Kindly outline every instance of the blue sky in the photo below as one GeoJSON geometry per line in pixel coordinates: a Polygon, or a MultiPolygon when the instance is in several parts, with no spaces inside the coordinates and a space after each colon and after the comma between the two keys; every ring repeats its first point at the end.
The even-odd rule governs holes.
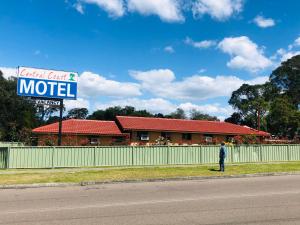
{"type": "Polygon", "coordinates": [[[37,0],[3,0],[0,9],[0,69],[4,72],[6,77],[14,75],[16,66],[23,66],[73,71],[80,73],[79,96],[78,101],[67,101],[67,107],[88,107],[91,111],[115,105],[132,105],[139,109],[146,109],[152,112],[169,113],[179,107],[188,111],[194,108],[222,119],[230,115],[233,111],[227,102],[232,92],[243,83],[257,84],[266,81],[271,71],[283,61],[300,52],[300,2],[296,0],[217,0],[62,0],[43,1],[37,0]]]}

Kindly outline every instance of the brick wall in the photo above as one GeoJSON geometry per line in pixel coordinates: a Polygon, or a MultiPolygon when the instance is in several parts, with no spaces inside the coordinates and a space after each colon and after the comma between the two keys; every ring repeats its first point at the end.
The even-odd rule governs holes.
{"type": "MultiPolygon", "coordinates": [[[[99,145],[105,146],[116,145],[124,145],[128,144],[128,139],[123,142],[117,142],[116,139],[118,137],[108,136],[97,136],[77,135],[63,135],[62,138],[62,146],[78,146],[99,145]],[[91,144],[91,138],[97,138],[99,142],[97,143],[99,144],[91,144]]],[[[41,146],[57,145],[58,138],[57,135],[49,134],[42,134],[38,135],[38,145],[41,146]]]]}
{"type": "MultiPolygon", "coordinates": [[[[204,134],[196,133],[191,134],[191,140],[183,140],[182,137],[183,133],[181,133],[169,132],[170,142],[173,144],[189,144],[187,145],[194,144],[204,144],[205,142],[204,134]]],[[[155,144],[157,139],[162,135],[161,132],[154,132],[152,131],[148,132],[149,136],[149,140],[147,141],[142,141],[138,136],[138,132],[136,131],[132,131],[131,133],[131,137],[130,139],[131,143],[138,143],[139,145],[154,144],[155,144]]],[[[215,144],[219,144],[223,141],[225,141],[227,136],[223,135],[213,135],[213,141],[218,143],[215,144]]]]}

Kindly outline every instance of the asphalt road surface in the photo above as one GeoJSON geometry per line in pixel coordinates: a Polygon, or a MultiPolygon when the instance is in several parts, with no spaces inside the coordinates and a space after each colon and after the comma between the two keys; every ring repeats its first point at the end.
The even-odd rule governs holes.
{"type": "Polygon", "coordinates": [[[225,179],[190,181],[163,182],[120,184],[109,184],[96,186],[53,188],[39,188],[16,190],[0,190],[0,224],[8,225],[12,224],[17,225],[100,225],[104,224],[111,225],[176,225],[196,225],[205,224],[213,225],[218,224],[227,225],[300,225],[300,175],[287,176],[225,179]]]}

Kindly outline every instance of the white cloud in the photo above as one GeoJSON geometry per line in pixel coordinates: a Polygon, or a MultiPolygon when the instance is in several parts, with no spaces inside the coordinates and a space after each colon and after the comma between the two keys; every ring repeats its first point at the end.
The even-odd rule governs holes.
{"type": "MultiPolygon", "coordinates": [[[[168,69],[157,69],[159,70],[153,69],[155,70],[143,71],[129,71],[130,75],[137,80],[143,82],[143,83],[152,85],[153,84],[157,84],[157,81],[159,81],[163,83],[169,83],[176,79],[174,72],[168,69]]],[[[149,86],[150,88],[152,87],[150,86],[149,86]]]]}
{"type": "Polygon", "coordinates": [[[282,62],[286,61],[291,58],[297,55],[300,55],[300,51],[296,48],[300,46],[300,37],[298,37],[293,43],[288,45],[287,49],[283,48],[278,49],[274,55],[271,57],[275,60],[277,60],[276,66],[277,65],[278,67],[281,63],[282,62]]]}
{"type": "Polygon", "coordinates": [[[73,6],[80,14],[84,14],[84,11],[82,3],[78,2],[73,5],[73,6]]]}
{"type": "Polygon", "coordinates": [[[211,47],[216,45],[216,41],[212,40],[205,40],[197,42],[194,41],[190,38],[188,37],[184,40],[185,44],[192,46],[196,48],[202,49],[211,47]]]}
{"type": "Polygon", "coordinates": [[[207,70],[204,68],[202,68],[197,72],[201,74],[202,73],[206,72],[207,70]]]}
{"type": "Polygon", "coordinates": [[[243,8],[244,0],[196,0],[193,4],[192,11],[195,18],[200,17],[206,14],[210,15],[213,18],[220,21],[223,21],[227,19],[233,15],[241,12],[243,8]]]}
{"type": "Polygon", "coordinates": [[[218,46],[224,53],[228,53],[231,57],[231,60],[227,63],[227,67],[239,69],[245,69],[254,72],[264,69],[272,65],[272,61],[266,57],[264,55],[263,49],[259,47],[246,36],[242,36],[240,37],[231,37],[225,38],[220,42],[218,46]]]}
{"type": "Polygon", "coordinates": [[[80,12],[81,11],[83,12],[82,4],[84,3],[87,4],[94,4],[98,6],[100,8],[108,12],[111,17],[122,17],[125,13],[125,8],[123,0],[78,0],[76,10],[80,12]]]}
{"type": "Polygon", "coordinates": [[[205,113],[211,115],[218,116],[219,118],[228,117],[234,112],[233,108],[230,106],[229,105],[225,106],[225,107],[218,103],[212,104],[197,105],[189,102],[185,103],[181,103],[178,107],[183,109],[184,111],[189,112],[194,109],[203,113],[205,113]]]}
{"type": "Polygon", "coordinates": [[[299,55],[300,55],[300,51],[294,51],[290,49],[289,51],[288,49],[288,51],[282,48],[280,48],[280,50],[279,48],[274,56],[273,56],[275,59],[279,57],[280,62],[286,61],[294,56],[299,55]]]}
{"type": "Polygon", "coordinates": [[[171,46],[166,46],[164,49],[164,51],[171,54],[175,52],[174,48],[171,46]]]}
{"type": "Polygon", "coordinates": [[[128,0],[127,6],[129,11],[132,12],[137,12],[143,15],[155,15],[159,16],[161,20],[168,22],[180,22],[184,21],[184,18],[182,14],[181,9],[180,1],[178,0],[128,0]]]}
{"type": "Polygon", "coordinates": [[[132,83],[125,83],[127,82],[122,83],[117,81],[112,80],[108,80],[108,79],[100,75],[93,73],[89,72],[85,72],[80,75],[78,85],[79,92],[82,98],[83,97],[87,96],[96,97],[104,96],[113,97],[130,97],[137,96],[141,95],[140,89],[138,84],[132,83]]]}
{"type": "Polygon", "coordinates": [[[204,113],[216,116],[221,119],[228,117],[232,114],[233,110],[229,105],[224,107],[217,103],[213,104],[209,104],[199,105],[188,102],[177,104],[171,102],[162,98],[141,99],[135,98],[130,98],[128,99],[117,100],[104,104],[102,103],[96,104],[96,109],[105,109],[109,107],[118,106],[124,107],[127,106],[133,106],[138,110],[142,110],[146,109],[148,111],[152,113],[158,113],[169,114],[173,112],[178,108],[184,109],[189,116],[190,110],[195,109],[204,113]]]}
{"type": "Polygon", "coordinates": [[[295,40],[294,44],[295,43],[294,45],[296,46],[300,46],[300,37],[299,37],[295,40]]]}
{"type": "Polygon", "coordinates": [[[41,53],[41,51],[39,50],[35,50],[34,53],[34,55],[40,55],[41,53]]]}
{"type": "Polygon", "coordinates": [[[262,28],[265,28],[275,26],[275,21],[271,18],[265,18],[262,16],[259,15],[254,18],[254,23],[258,26],[262,28]]]}
{"type": "Polygon", "coordinates": [[[105,104],[99,103],[101,104],[96,104],[96,109],[105,109],[112,106],[119,106],[123,107],[128,106],[132,106],[136,108],[138,110],[142,110],[146,109],[148,111],[152,113],[162,113],[167,114],[172,112],[176,110],[176,105],[167,100],[160,98],[153,98],[145,100],[146,99],[130,98],[129,99],[115,100],[105,104]]]}
{"type": "Polygon", "coordinates": [[[75,108],[85,108],[89,109],[90,108],[90,104],[88,100],[81,98],[76,99],[78,100],[65,100],[64,103],[67,110],[69,110],[75,108]]]}
{"type": "Polygon", "coordinates": [[[9,79],[7,78],[13,77],[17,77],[17,68],[5,67],[0,67],[0,71],[2,71],[4,78],[9,79]]]}
{"type": "Polygon", "coordinates": [[[130,71],[130,75],[141,83],[141,89],[147,91],[154,95],[159,97],[177,100],[202,100],[219,97],[230,96],[232,92],[240,87],[243,83],[254,84],[258,84],[263,83],[268,80],[268,77],[258,77],[254,79],[250,80],[243,80],[235,76],[220,76],[212,77],[201,75],[196,75],[184,78],[182,81],[176,81],[175,75],[172,70],[166,69],[158,69],[160,70],[140,71],[130,71]]]}

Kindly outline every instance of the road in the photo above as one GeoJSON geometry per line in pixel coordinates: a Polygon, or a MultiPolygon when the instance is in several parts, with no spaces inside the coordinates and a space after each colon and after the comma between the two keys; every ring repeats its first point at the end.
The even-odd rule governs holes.
{"type": "Polygon", "coordinates": [[[39,188],[15,190],[0,190],[0,224],[29,225],[107,225],[197,225],[203,224],[210,225],[240,225],[244,224],[251,225],[300,225],[300,175],[287,176],[219,179],[209,180],[160,182],[117,184],[108,184],[95,186],[50,188],[39,188]]]}

